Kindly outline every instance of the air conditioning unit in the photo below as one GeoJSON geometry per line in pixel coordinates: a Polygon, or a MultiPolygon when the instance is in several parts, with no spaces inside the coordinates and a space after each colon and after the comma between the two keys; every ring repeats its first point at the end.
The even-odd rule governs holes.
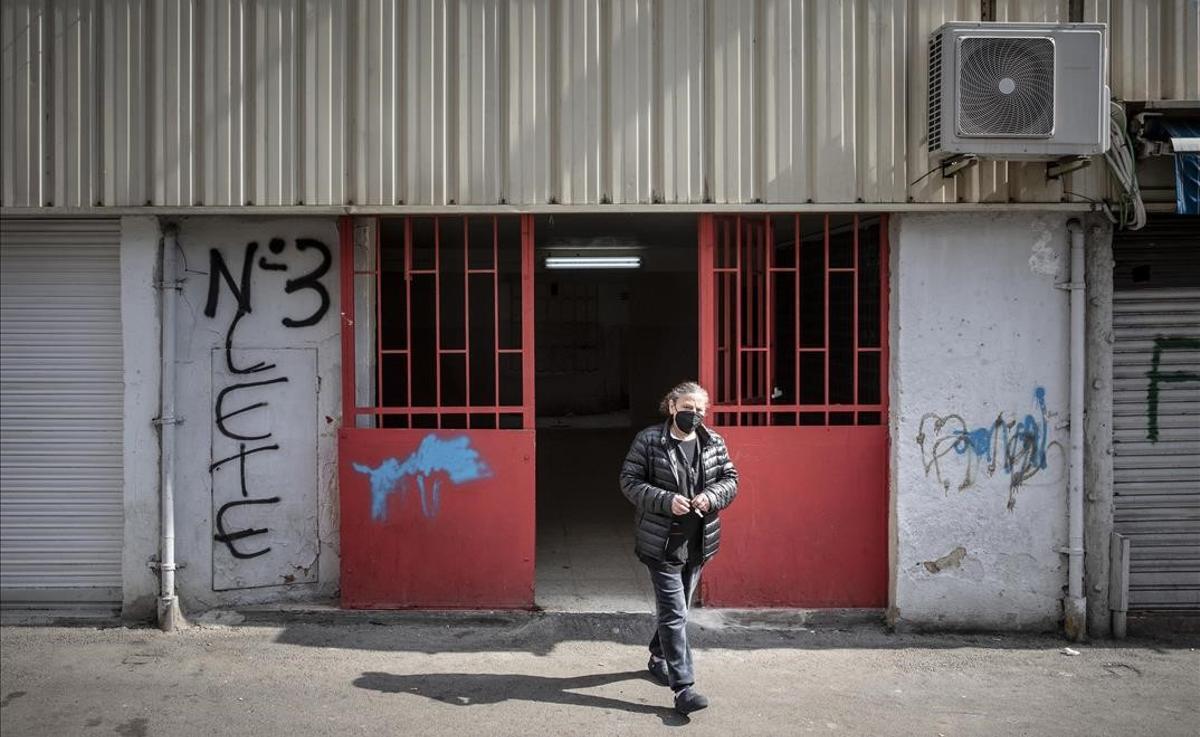
{"type": "Polygon", "coordinates": [[[1061,24],[971,22],[949,22],[934,32],[929,41],[928,144],[930,154],[940,158],[958,155],[973,155],[981,158],[1043,160],[1101,154],[1109,148],[1109,91],[1105,84],[1106,56],[1104,24],[1077,23],[1061,24]]]}

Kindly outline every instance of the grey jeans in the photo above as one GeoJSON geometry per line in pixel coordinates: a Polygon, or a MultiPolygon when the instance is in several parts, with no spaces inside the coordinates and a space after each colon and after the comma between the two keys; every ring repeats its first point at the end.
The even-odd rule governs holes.
{"type": "Polygon", "coordinates": [[[666,660],[669,684],[674,691],[694,683],[692,654],[686,629],[688,616],[694,594],[698,586],[703,565],[693,566],[686,564],[679,570],[671,570],[679,566],[669,566],[651,561],[644,561],[650,573],[655,592],[657,613],[657,629],[649,645],[652,660],[666,660]]]}

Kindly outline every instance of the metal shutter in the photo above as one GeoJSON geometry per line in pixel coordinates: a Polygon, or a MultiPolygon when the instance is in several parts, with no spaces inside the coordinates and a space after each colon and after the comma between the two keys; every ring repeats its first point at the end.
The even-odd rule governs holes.
{"type": "Polygon", "coordinates": [[[1182,224],[1172,220],[1160,228],[1148,227],[1145,233],[1125,236],[1115,244],[1116,261],[1114,307],[1114,456],[1115,530],[1131,538],[1130,607],[1138,609],[1200,609],[1200,344],[1200,256],[1200,243],[1193,223],[1182,224]]]}
{"type": "Polygon", "coordinates": [[[4,607],[83,605],[120,606],[122,595],[123,493],[123,372],[120,303],[119,220],[0,220],[0,593],[4,607]]]}

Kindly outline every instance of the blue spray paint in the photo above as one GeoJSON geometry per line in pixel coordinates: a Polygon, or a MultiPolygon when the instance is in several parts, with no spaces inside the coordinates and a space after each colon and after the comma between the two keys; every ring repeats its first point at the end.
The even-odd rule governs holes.
{"type": "Polygon", "coordinates": [[[991,425],[969,429],[962,417],[956,414],[942,416],[927,414],[922,419],[917,441],[921,447],[926,473],[933,469],[944,488],[949,489],[949,481],[943,477],[940,459],[951,452],[967,459],[966,469],[959,490],[963,490],[973,485],[978,467],[985,466],[988,476],[992,476],[999,465],[1009,477],[1009,510],[1015,505],[1015,493],[1021,485],[1046,468],[1049,430],[1045,388],[1037,387],[1033,393],[1038,415],[1028,414],[1020,420],[1006,420],[1001,413],[991,425]],[[927,422],[932,435],[927,435],[927,422]]]}
{"type": "Polygon", "coordinates": [[[470,447],[470,437],[464,436],[443,440],[430,433],[423,439],[416,450],[402,462],[394,458],[385,459],[376,469],[357,463],[352,463],[354,470],[369,476],[372,499],[372,520],[386,521],[388,497],[399,488],[402,495],[407,491],[407,477],[415,476],[419,492],[422,512],[425,517],[435,517],[440,509],[440,479],[435,479],[427,486],[427,477],[437,473],[444,473],[456,485],[491,476],[491,472],[476,450],[470,447]]]}
{"type": "Polygon", "coordinates": [[[970,431],[958,430],[954,449],[960,456],[970,450],[977,458],[986,459],[994,471],[998,448],[1004,450],[1003,470],[1012,475],[1017,460],[1023,461],[1023,469],[1046,469],[1047,417],[1044,388],[1038,386],[1033,394],[1041,416],[1040,421],[1028,413],[1020,422],[1005,422],[1001,416],[990,426],[977,428],[970,431]]]}

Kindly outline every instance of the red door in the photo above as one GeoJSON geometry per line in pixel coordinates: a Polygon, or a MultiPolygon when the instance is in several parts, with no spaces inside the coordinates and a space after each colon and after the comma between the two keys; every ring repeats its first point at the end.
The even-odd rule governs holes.
{"type": "Polygon", "coordinates": [[[350,608],[529,608],[534,602],[535,463],[533,402],[532,217],[454,216],[343,220],[341,224],[343,403],[339,456],[342,606],[350,608]]]}
{"type": "Polygon", "coordinates": [[[739,498],[723,515],[722,551],[707,568],[701,589],[705,604],[718,606],[881,607],[887,601],[887,227],[886,216],[702,216],[700,231],[700,378],[712,395],[708,421],[725,437],[741,476],[739,498]]]}

